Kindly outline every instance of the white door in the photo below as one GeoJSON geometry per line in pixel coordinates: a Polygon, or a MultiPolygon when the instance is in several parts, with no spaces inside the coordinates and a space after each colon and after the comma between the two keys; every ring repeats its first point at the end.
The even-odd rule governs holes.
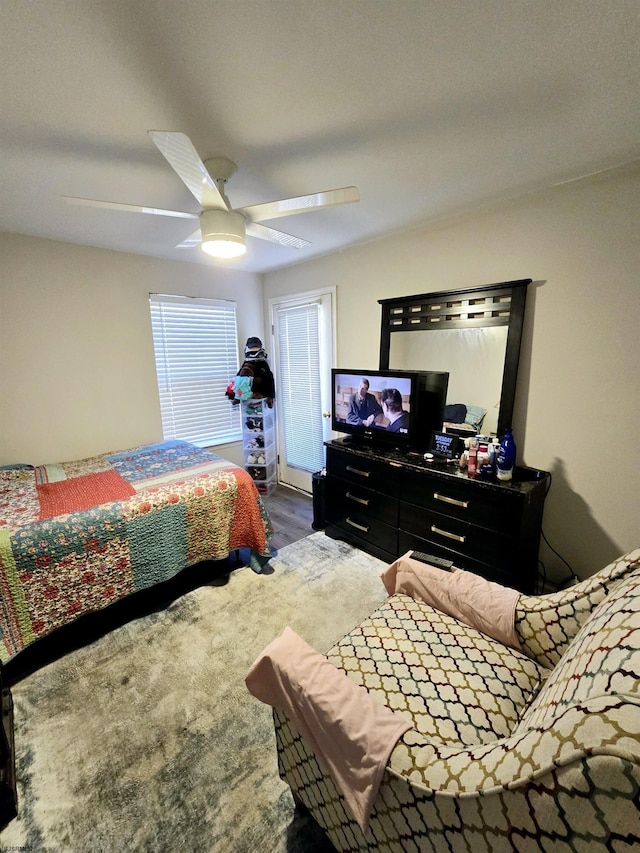
{"type": "Polygon", "coordinates": [[[330,372],[334,355],[335,287],[324,291],[316,291],[285,298],[270,299],[274,360],[273,369],[276,385],[276,403],[279,482],[296,487],[310,493],[312,489],[312,474],[325,466],[325,450],[323,442],[331,437],[330,372]]]}

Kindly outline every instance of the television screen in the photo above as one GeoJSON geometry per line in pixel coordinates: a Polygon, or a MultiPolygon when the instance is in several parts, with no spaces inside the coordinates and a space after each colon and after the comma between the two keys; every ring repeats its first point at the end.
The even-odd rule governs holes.
{"type": "Polygon", "coordinates": [[[419,371],[392,371],[332,369],[333,407],[332,430],[350,435],[356,440],[384,443],[404,448],[428,449],[433,432],[441,428],[449,374],[441,372],[419,371]]]}

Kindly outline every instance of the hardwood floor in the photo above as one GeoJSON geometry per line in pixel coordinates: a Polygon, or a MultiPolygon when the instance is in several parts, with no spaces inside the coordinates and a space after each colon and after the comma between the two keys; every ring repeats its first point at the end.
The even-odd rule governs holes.
{"type": "Polygon", "coordinates": [[[313,501],[311,496],[283,485],[278,485],[274,491],[268,496],[263,496],[263,502],[274,526],[273,548],[278,549],[304,538],[314,532],[312,527],[313,517],[313,501]]]}

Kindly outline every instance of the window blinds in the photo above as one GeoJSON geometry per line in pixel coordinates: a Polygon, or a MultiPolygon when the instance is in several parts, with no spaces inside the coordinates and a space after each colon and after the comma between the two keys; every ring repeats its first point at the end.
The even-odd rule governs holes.
{"type": "Polygon", "coordinates": [[[279,371],[278,404],[283,426],[286,460],[288,465],[312,472],[319,470],[324,464],[321,396],[320,389],[319,325],[320,321],[320,307],[317,303],[279,309],[277,313],[277,326],[279,361],[279,371]]]}
{"type": "Polygon", "coordinates": [[[164,439],[183,439],[202,447],[241,439],[240,407],[233,407],[225,394],[226,388],[238,371],[238,347],[235,303],[208,299],[150,294],[150,309],[164,439]]]}

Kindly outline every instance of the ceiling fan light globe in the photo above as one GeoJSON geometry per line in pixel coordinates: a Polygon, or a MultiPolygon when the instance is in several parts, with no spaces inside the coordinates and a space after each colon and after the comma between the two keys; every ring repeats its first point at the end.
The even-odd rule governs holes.
{"type": "Polygon", "coordinates": [[[207,254],[218,259],[233,259],[243,256],[246,252],[246,245],[243,243],[217,238],[202,243],[202,250],[207,254]]]}
{"type": "Polygon", "coordinates": [[[216,209],[204,210],[200,216],[200,223],[202,238],[202,248],[204,252],[211,256],[222,259],[230,259],[240,257],[246,253],[246,233],[244,216],[237,212],[216,209]]]}

